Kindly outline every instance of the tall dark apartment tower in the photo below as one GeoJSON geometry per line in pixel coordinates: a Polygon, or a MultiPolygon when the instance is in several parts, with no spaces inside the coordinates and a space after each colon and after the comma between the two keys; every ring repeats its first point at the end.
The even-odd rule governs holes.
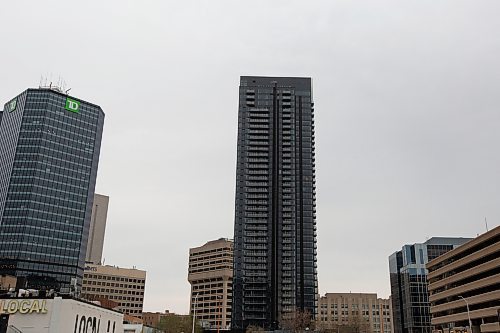
{"type": "Polygon", "coordinates": [[[69,288],[73,282],[81,285],[99,156],[104,118],[104,113],[99,106],[65,94],[57,89],[27,89],[5,105],[0,128],[0,274],[10,274],[18,277],[18,286],[39,289],[54,289],[69,288]]]}
{"type": "Polygon", "coordinates": [[[244,77],[240,79],[239,99],[234,248],[232,329],[244,329],[251,324],[270,329],[278,329],[282,320],[298,311],[308,311],[314,318],[316,313],[317,295],[315,185],[314,117],[311,78],[273,77],[244,77]]]}

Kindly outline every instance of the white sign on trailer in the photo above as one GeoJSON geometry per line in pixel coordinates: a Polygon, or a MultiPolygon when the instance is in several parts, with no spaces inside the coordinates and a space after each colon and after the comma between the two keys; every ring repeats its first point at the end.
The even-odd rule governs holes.
{"type": "MultiPolygon", "coordinates": [[[[106,309],[90,303],[72,299],[64,299],[60,297],[52,299],[7,299],[2,301],[7,302],[13,302],[7,304],[17,304],[17,311],[12,311],[9,315],[8,325],[13,327],[25,333],[123,333],[123,314],[112,310],[106,309]],[[28,305],[32,306],[37,303],[44,305],[43,310],[30,312],[28,305]]],[[[13,310],[16,306],[10,305],[13,310]]]]}

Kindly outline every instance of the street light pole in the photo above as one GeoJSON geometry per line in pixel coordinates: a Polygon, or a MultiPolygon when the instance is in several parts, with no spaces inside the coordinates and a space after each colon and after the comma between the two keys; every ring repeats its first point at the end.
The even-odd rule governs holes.
{"type": "Polygon", "coordinates": [[[469,305],[467,301],[464,297],[460,296],[458,296],[459,298],[463,300],[466,304],[468,319],[469,323],[470,331],[472,333],[472,324],[470,316],[469,305]]]}
{"type": "Polygon", "coordinates": [[[192,333],[195,333],[195,328],[196,314],[196,310],[198,295],[200,294],[196,293],[194,298],[193,307],[193,318],[192,329],[192,333]]]}

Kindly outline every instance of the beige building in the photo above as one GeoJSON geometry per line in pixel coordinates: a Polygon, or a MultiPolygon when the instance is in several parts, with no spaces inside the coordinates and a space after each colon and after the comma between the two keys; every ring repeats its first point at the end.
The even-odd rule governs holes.
{"type": "Polygon", "coordinates": [[[86,258],[86,262],[100,265],[102,262],[102,256],[106,223],[109,201],[109,197],[95,193],[92,212],[87,245],[86,258]]]}
{"type": "Polygon", "coordinates": [[[107,266],[87,264],[85,268],[82,289],[82,298],[90,300],[98,300],[104,298],[119,303],[118,310],[122,312],[136,317],[142,315],[145,286],[146,271],[135,269],[121,268],[114,266],[107,266]]]}
{"type": "Polygon", "coordinates": [[[18,279],[14,276],[8,275],[0,275],[0,290],[3,291],[9,291],[10,288],[16,288],[17,280],[18,279]]]}
{"type": "Polygon", "coordinates": [[[320,297],[318,307],[317,325],[319,329],[331,330],[335,332],[341,332],[343,327],[350,327],[347,331],[355,331],[361,333],[389,333],[393,332],[392,322],[391,318],[392,308],[390,299],[384,299],[378,298],[376,293],[326,293],[325,296],[320,297]]]}
{"type": "Polygon", "coordinates": [[[191,285],[191,300],[190,304],[191,314],[195,311],[196,319],[200,321],[205,328],[212,328],[229,329],[231,321],[232,275],[233,277],[233,241],[221,238],[217,240],[211,241],[202,246],[190,249],[189,252],[189,265],[188,280],[191,285]]]}
{"type": "Polygon", "coordinates": [[[158,328],[162,318],[169,316],[174,316],[177,314],[171,313],[167,310],[166,309],[164,313],[158,312],[143,312],[142,315],[142,319],[144,324],[151,327],[158,328]]]}
{"type": "Polygon", "coordinates": [[[459,247],[448,252],[431,261],[427,265],[428,273],[430,310],[432,316],[431,323],[435,332],[455,332],[470,331],[469,314],[473,332],[500,332],[499,322],[500,318],[500,226],[483,234],[459,247]]]}

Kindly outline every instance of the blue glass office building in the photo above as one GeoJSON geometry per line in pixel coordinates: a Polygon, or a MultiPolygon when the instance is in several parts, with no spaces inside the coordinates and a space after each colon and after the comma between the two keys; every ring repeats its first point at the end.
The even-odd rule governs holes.
{"type": "Polygon", "coordinates": [[[244,77],[240,79],[239,102],[234,243],[233,297],[232,304],[232,329],[243,330],[251,324],[270,329],[279,329],[284,318],[292,315],[297,311],[308,312],[315,318],[317,302],[315,176],[314,110],[311,78],[277,77],[244,77]]]}
{"type": "Polygon", "coordinates": [[[409,245],[403,245],[402,250],[394,253],[389,257],[389,261],[393,323],[394,333],[432,333],[430,308],[426,264],[430,261],[459,246],[470,240],[470,238],[458,238],[432,237],[424,243],[420,243],[409,245]]]}
{"type": "Polygon", "coordinates": [[[18,277],[18,287],[57,289],[69,287],[73,277],[81,285],[100,149],[104,118],[103,110],[98,106],[52,89],[28,89],[5,104],[0,126],[0,274],[10,274],[18,277]]]}

